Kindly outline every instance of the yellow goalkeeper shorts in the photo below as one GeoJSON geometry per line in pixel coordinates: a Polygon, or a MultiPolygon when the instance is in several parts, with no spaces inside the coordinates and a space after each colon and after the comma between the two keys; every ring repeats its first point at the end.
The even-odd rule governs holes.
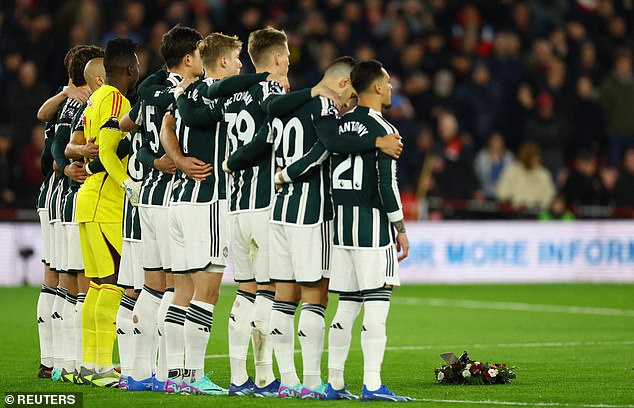
{"type": "Polygon", "coordinates": [[[122,223],[102,223],[88,222],[86,223],[79,223],[81,247],[85,270],[85,276],[88,278],[105,278],[113,275],[118,272],[123,239],[122,232],[122,223]]]}

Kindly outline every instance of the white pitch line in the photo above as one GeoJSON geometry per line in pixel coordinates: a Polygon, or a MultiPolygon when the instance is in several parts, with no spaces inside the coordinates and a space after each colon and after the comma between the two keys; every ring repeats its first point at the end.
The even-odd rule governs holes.
{"type": "Polygon", "coordinates": [[[471,400],[458,400],[442,399],[422,398],[418,398],[414,401],[421,402],[433,402],[440,403],[461,404],[484,405],[520,406],[541,407],[569,407],[592,408],[634,408],[634,405],[597,404],[573,403],[558,403],[554,402],[550,403],[530,402],[501,401],[487,400],[483,401],[471,400]]]}
{"type": "Polygon", "coordinates": [[[611,316],[624,317],[634,317],[634,310],[573,306],[551,305],[508,302],[498,302],[437,298],[394,297],[391,299],[391,303],[420,306],[465,308],[468,309],[482,309],[512,311],[541,312],[611,316]]]}
{"type": "MultiPolygon", "coordinates": [[[[534,343],[503,343],[497,344],[445,345],[430,345],[408,346],[387,346],[385,350],[394,351],[421,350],[429,350],[433,349],[437,350],[456,349],[466,348],[470,349],[477,348],[545,348],[568,347],[585,347],[612,346],[629,346],[634,345],[634,341],[591,341],[587,342],[556,342],[534,343]]],[[[230,354],[209,354],[204,357],[210,359],[228,358],[230,354]]],[[[361,351],[361,349],[351,349],[351,351],[361,351]]],[[[300,353],[300,350],[295,350],[295,353],[300,353]]],[[[328,350],[324,350],[326,353],[328,350]]]]}

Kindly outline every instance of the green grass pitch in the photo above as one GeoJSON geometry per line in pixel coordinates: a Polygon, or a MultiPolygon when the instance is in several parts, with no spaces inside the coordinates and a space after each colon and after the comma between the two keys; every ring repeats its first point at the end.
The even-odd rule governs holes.
{"type": "MultiPolygon", "coordinates": [[[[407,285],[395,291],[388,321],[388,345],[383,364],[383,381],[395,392],[420,399],[412,404],[429,407],[494,406],[615,407],[634,406],[634,285],[616,284],[558,284],[554,285],[407,285]],[[513,384],[499,386],[446,386],[436,384],[433,369],[441,363],[437,353],[452,351],[458,354],[467,349],[471,357],[483,361],[500,362],[518,366],[517,377],[513,384]]],[[[331,402],[222,397],[172,396],[75,386],[36,378],[39,356],[35,311],[38,288],[0,288],[0,330],[2,334],[0,390],[4,392],[83,392],[85,407],[158,406],[212,406],[223,407],[357,405],[361,402],[347,401],[331,402]]],[[[234,286],[224,286],[214,314],[214,325],[208,350],[207,369],[214,372],[212,380],[228,387],[229,372],[226,322],[235,291],[234,286]]],[[[359,318],[346,368],[348,388],[357,394],[361,389],[363,364],[359,336],[359,318]]],[[[333,297],[326,317],[329,322],[337,304],[333,297]]],[[[297,369],[301,379],[301,358],[296,354],[297,369]]],[[[325,376],[327,358],[324,354],[323,371],[325,376]]]]}

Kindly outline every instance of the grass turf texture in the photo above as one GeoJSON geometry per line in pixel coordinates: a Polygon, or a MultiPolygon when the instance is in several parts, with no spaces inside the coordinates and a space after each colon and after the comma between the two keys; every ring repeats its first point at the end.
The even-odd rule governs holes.
{"type": "MultiPolygon", "coordinates": [[[[388,321],[388,345],[383,364],[383,380],[394,392],[424,400],[416,405],[433,406],[494,406],[484,401],[513,402],[523,406],[599,406],[609,407],[634,405],[634,285],[613,285],[471,285],[467,286],[407,285],[395,291],[388,321]],[[450,350],[458,354],[467,349],[473,359],[519,366],[517,379],[510,385],[486,386],[448,386],[436,384],[433,369],[443,363],[436,354],[450,350]]],[[[2,340],[0,390],[4,392],[83,392],[85,406],[201,406],[244,407],[271,406],[354,405],[360,402],[346,401],[330,402],[224,397],[173,396],[76,386],[36,378],[39,356],[35,311],[38,288],[0,288],[0,329],[2,340]]],[[[225,286],[215,311],[211,340],[208,349],[207,370],[214,370],[213,381],[224,386],[229,385],[229,371],[226,323],[235,291],[233,286],[225,286]]],[[[361,388],[363,362],[359,338],[361,315],[353,334],[353,341],[346,368],[347,388],[358,394],[361,388]]],[[[332,297],[326,320],[331,321],[337,304],[332,297]]],[[[301,379],[301,358],[296,354],[298,373],[301,379]]],[[[327,359],[325,354],[322,367],[325,376],[327,359]]],[[[252,361],[247,364],[252,375],[252,361]]],[[[388,403],[373,403],[373,407],[388,403]]]]}

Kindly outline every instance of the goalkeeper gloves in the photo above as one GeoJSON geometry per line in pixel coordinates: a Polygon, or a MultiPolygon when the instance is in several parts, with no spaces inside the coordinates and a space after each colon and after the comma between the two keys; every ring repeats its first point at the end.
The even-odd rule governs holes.
{"type": "Polygon", "coordinates": [[[128,177],[121,185],[121,187],[124,191],[128,199],[133,206],[138,206],[140,195],[141,182],[135,181],[128,177]]]}

